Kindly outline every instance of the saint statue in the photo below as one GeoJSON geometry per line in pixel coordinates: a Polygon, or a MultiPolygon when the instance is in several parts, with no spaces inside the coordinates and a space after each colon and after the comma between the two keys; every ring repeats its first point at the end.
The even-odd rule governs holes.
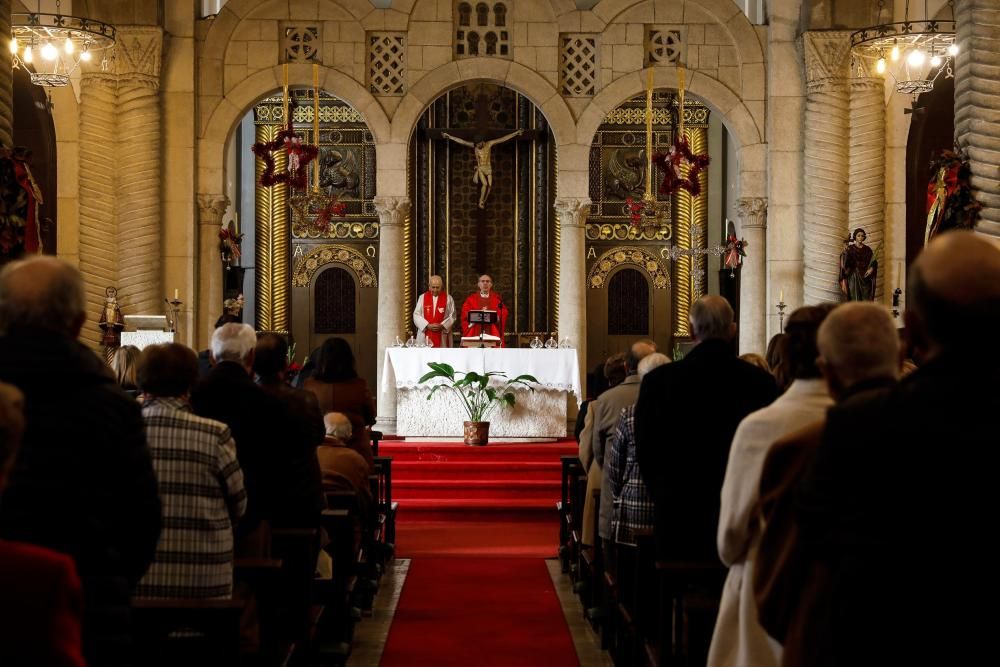
{"type": "Polygon", "coordinates": [[[462,145],[472,147],[474,150],[477,164],[473,176],[473,183],[479,184],[481,188],[481,194],[479,202],[479,208],[484,208],[486,199],[492,186],[491,150],[494,145],[508,141],[524,133],[524,129],[519,129],[513,132],[489,141],[479,141],[474,143],[451,135],[446,132],[442,132],[441,136],[462,145]]]}
{"type": "Polygon", "coordinates": [[[865,242],[867,235],[863,228],[857,228],[853,232],[850,239],[845,240],[845,246],[840,259],[840,289],[849,301],[873,301],[875,297],[878,264],[876,254],[865,242]]]}
{"type": "Polygon", "coordinates": [[[124,328],[124,319],[117,301],[117,289],[110,286],[106,288],[106,302],[104,307],[98,324],[104,333],[102,339],[102,344],[106,347],[111,348],[120,346],[120,337],[121,333],[124,328]]]}

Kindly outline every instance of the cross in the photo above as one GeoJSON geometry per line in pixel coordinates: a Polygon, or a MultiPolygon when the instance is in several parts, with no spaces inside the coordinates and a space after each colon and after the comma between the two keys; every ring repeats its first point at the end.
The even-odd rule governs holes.
{"type": "MultiPolygon", "coordinates": [[[[490,97],[481,85],[476,100],[475,122],[471,128],[435,128],[425,130],[426,136],[434,140],[457,140],[474,144],[495,141],[511,134],[512,130],[507,128],[490,127],[488,122],[490,113],[490,97]]],[[[488,182],[481,183],[483,190],[480,207],[474,209],[473,216],[476,223],[476,270],[479,275],[489,272],[486,266],[486,235],[485,231],[486,209],[482,207],[492,182],[491,163],[492,158],[488,146],[485,152],[486,164],[480,162],[481,151],[471,147],[469,150],[477,150],[477,169],[473,176],[477,182],[484,181],[488,178],[488,182]]],[[[543,140],[546,134],[540,130],[520,130],[520,134],[509,139],[515,141],[524,141],[543,140]]]]}

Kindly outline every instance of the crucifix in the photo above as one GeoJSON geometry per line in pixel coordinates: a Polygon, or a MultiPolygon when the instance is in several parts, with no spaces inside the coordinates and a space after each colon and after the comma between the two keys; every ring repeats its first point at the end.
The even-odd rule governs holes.
{"type": "Polygon", "coordinates": [[[486,236],[485,231],[486,211],[485,204],[493,184],[492,157],[493,146],[512,140],[517,141],[531,141],[543,138],[545,133],[540,130],[498,128],[489,126],[490,106],[491,97],[481,85],[476,100],[475,123],[469,128],[441,128],[427,129],[426,134],[430,139],[451,141],[460,145],[470,147],[474,151],[476,162],[472,176],[473,183],[480,185],[480,196],[478,206],[474,211],[473,217],[476,223],[476,258],[477,272],[482,273],[488,272],[486,265],[486,236]]]}

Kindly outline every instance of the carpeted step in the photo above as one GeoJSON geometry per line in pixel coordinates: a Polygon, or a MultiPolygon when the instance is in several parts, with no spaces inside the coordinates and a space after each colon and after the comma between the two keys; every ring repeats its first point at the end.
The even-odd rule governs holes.
{"type": "Polygon", "coordinates": [[[524,511],[540,511],[551,512],[554,516],[558,516],[553,502],[548,500],[528,499],[506,499],[501,503],[496,502],[492,499],[465,499],[429,497],[412,499],[400,503],[400,512],[408,512],[422,510],[446,510],[458,512],[485,512],[502,511],[514,509],[524,511]]]}
{"type": "Polygon", "coordinates": [[[402,502],[421,498],[488,499],[497,504],[505,504],[510,500],[537,500],[541,503],[553,504],[560,497],[560,481],[556,479],[543,480],[467,479],[406,479],[393,482],[393,499],[402,502]]]}
{"type": "Polygon", "coordinates": [[[379,446],[379,454],[383,456],[391,456],[395,462],[400,461],[439,461],[444,462],[495,461],[525,462],[538,461],[559,461],[560,456],[574,454],[579,451],[575,444],[559,443],[551,443],[520,445],[490,445],[482,447],[470,447],[460,443],[430,444],[423,443],[415,444],[384,442],[379,446]]]}
{"type": "Polygon", "coordinates": [[[396,480],[423,479],[522,480],[558,480],[561,473],[561,463],[557,461],[535,461],[521,462],[499,461],[410,461],[393,459],[393,472],[396,480]]]}

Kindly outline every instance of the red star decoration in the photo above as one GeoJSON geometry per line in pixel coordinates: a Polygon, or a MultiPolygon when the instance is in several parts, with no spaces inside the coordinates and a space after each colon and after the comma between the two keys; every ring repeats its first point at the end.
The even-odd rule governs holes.
{"type": "Polygon", "coordinates": [[[307,165],[318,156],[318,146],[302,143],[301,137],[294,131],[291,119],[291,109],[290,107],[288,127],[279,132],[273,141],[257,143],[251,147],[252,153],[265,162],[265,169],[260,179],[260,184],[265,187],[270,187],[279,183],[287,183],[294,189],[305,189],[307,182],[307,165]],[[297,166],[291,170],[285,170],[280,173],[275,174],[275,160],[273,152],[282,148],[288,152],[290,163],[297,161],[297,166]]]}
{"type": "Polygon", "coordinates": [[[701,172],[710,162],[710,157],[706,154],[695,155],[691,152],[686,138],[677,137],[667,153],[658,153],[653,155],[652,162],[664,172],[664,178],[659,190],[660,195],[671,195],[680,189],[684,189],[693,196],[698,196],[701,191],[699,176],[701,172]],[[681,178],[681,167],[684,163],[690,168],[686,178],[681,178]]]}

